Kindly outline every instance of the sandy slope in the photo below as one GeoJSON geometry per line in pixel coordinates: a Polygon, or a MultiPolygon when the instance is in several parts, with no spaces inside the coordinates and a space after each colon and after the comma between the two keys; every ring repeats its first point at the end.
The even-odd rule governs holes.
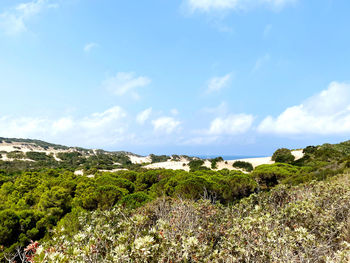
{"type": "MultiPolygon", "coordinates": [[[[56,161],[62,161],[57,156],[58,153],[71,152],[80,151],[75,148],[74,147],[65,149],[56,149],[52,147],[44,148],[34,144],[35,143],[19,142],[13,142],[9,143],[4,142],[0,143],[0,152],[2,156],[0,160],[7,161],[12,161],[12,159],[8,158],[6,153],[12,152],[15,151],[19,151],[24,153],[31,152],[39,152],[44,153],[47,155],[52,155],[56,161]]],[[[27,160],[29,159],[21,159],[23,160],[27,160]]]]}
{"type": "Polygon", "coordinates": [[[185,162],[181,161],[166,161],[168,162],[163,162],[150,164],[144,167],[150,169],[155,169],[160,168],[176,170],[180,169],[182,170],[189,171],[188,161],[185,162]],[[185,167],[184,165],[185,163],[185,167]]]}
{"type": "MultiPolygon", "coordinates": [[[[0,143],[0,152],[5,152],[20,151],[25,153],[30,151],[43,152],[48,155],[52,154],[57,161],[61,160],[57,158],[56,154],[60,152],[72,152],[76,150],[74,148],[66,149],[62,149],[58,150],[51,147],[47,149],[42,148],[30,143],[26,143],[16,142],[8,143],[2,142],[4,143],[0,143]]],[[[145,166],[145,168],[152,169],[162,168],[175,170],[180,169],[187,171],[189,171],[188,160],[182,157],[179,161],[169,160],[165,162],[154,163],[145,166]]],[[[259,158],[251,158],[239,159],[239,160],[251,163],[255,167],[264,164],[272,164],[271,157],[261,157],[259,158]]],[[[151,159],[150,156],[141,157],[134,155],[128,155],[132,163],[138,164],[147,163],[151,163],[151,159]]],[[[226,161],[217,163],[218,169],[219,170],[226,168],[230,170],[238,170],[231,165],[238,160],[228,160],[226,161]]],[[[295,156],[296,160],[302,158],[303,156],[302,150],[296,150],[291,152],[295,156]]],[[[2,157],[0,160],[9,161],[13,161],[7,157],[6,153],[2,153],[2,157]]],[[[204,166],[211,168],[211,162],[206,159],[204,166]]],[[[81,171],[76,171],[77,174],[81,174],[81,171]]],[[[32,160],[25,159],[25,160],[32,161],[32,160]]]]}
{"type": "MultiPolygon", "coordinates": [[[[171,169],[175,170],[180,169],[184,170],[189,171],[189,167],[187,164],[190,162],[185,160],[177,161],[170,161],[170,160],[166,162],[155,163],[145,166],[145,168],[152,169],[162,168],[167,169],[171,169]],[[186,164],[185,166],[183,165],[186,164]]],[[[260,165],[265,164],[272,164],[275,162],[271,160],[271,156],[269,157],[248,158],[242,159],[238,159],[242,161],[248,162],[252,164],[254,168],[260,165]]],[[[221,162],[217,163],[218,168],[216,169],[219,170],[226,168],[230,170],[240,170],[238,169],[237,169],[232,166],[234,162],[238,160],[230,160],[225,161],[227,162],[221,162]]],[[[302,158],[303,156],[302,150],[295,150],[297,151],[292,151],[292,153],[295,157],[296,160],[302,158]]],[[[207,160],[206,160],[204,164],[204,166],[208,167],[209,169],[211,166],[211,162],[207,160]]]]}
{"type": "MultiPolygon", "coordinates": [[[[31,152],[31,151],[40,152],[44,153],[48,155],[52,154],[54,158],[58,161],[62,161],[58,158],[57,158],[56,154],[60,152],[71,152],[75,150],[71,149],[66,149],[68,150],[62,149],[58,150],[51,147],[50,147],[46,149],[42,148],[30,143],[26,143],[16,142],[8,143],[2,142],[4,143],[0,143],[0,152],[7,152],[7,153],[15,151],[20,151],[24,153],[31,152]]],[[[5,161],[12,161],[12,159],[8,158],[7,157],[6,153],[2,153],[2,158],[0,158],[1,159],[5,161]]],[[[27,161],[28,161],[28,159],[21,159],[27,161]]]]}
{"type": "Polygon", "coordinates": [[[150,163],[151,163],[151,159],[150,156],[142,157],[137,156],[133,155],[128,155],[128,158],[129,156],[131,162],[135,164],[150,163]]]}

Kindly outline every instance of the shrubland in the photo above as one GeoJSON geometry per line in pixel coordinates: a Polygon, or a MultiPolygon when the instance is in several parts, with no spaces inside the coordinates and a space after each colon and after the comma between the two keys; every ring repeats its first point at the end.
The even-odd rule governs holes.
{"type": "MultiPolygon", "coordinates": [[[[63,162],[35,153],[24,157],[35,161],[16,160],[12,162],[0,162],[0,257],[18,261],[21,257],[28,262],[348,262],[350,258],[350,169],[350,141],[334,145],[309,146],[304,149],[304,157],[298,160],[258,166],[250,173],[226,170],[214,171],[204,167],[202,160],[194,159],[190,162],[190,172],[179,170],[145,170],[140,165],[134,166],[122,154],[110,155],[102,152],[89,156],[80,153],[69,153],[58,156],[63,162]],[[114,172],[98,171],[102,169],[114,167],[118,161],[130,169],[114,172]],[[73,171],[82,167],[90,176],[75,175],[73,171]]],[[[284,149],[281,155],[288,154],[284,149]]]]}

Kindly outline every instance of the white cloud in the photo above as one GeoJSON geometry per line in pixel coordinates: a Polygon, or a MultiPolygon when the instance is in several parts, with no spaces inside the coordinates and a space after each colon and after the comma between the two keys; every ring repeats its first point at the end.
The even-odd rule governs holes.
{"type": "Polygon", "coordinates": [[[269,54],[265,54],[265,55],[257,59],[252,70],[253,73],[261,69],[266,63],[270,61],[270,56],[269,54]]]}
{"type": "Polygon", "coordinates": [[[220,117],[216,118],[211,122],[210,127],[208,133],[212,135],[235,135],[244,133],[248,131],[251,127],[255,118],[251,115],[245,114],[241,113],[243,114],[232,114],[228,116],[225,118],[220,117]]]}
{"type": "Polygon", "coordinates": [[[7,10],[0,14],[0,29],[7,34],[11,35],[15,35],[23,32],[27,30],[26,24],[29,20],[43,11],[44,9],[57,8],[59,4],[52,3],[48,0],[35,0],[28,2],[19,4],[12,8],[7,10]]]}
{"type": "Polygon", "coordinates": [[[164,132],[168,134],[172,133],[180,124],[180,121],[177,120],[172,117],[160,117],[160,118],[153,120],[152,123],[155,131],[160,132],[164,132]]]}
{"type": "Polygon", "coordinates": [[[258,127],[258,131],[265,133],[270,133],[288,135],[311,134],[317,135],[348,134],[350,133],[350,84],[336,82],[332,82],[327,89],[308,99],[300,105],[289,107],[276,118],[269,116],[262,121],[258,127]]]}
{"type": "Polygon", "coordinates": [[[93,49],[99,46],[97,43],[91,42],[92,43],[87,43],[84,47],[84,52],[88,53],[89,52],[93,49]]]}
{"type": "Polygon", "coordinates": [[[126,117],[126,113],[121,107],[117,106],[115,106],[101,113],[95,113],[88,117],[85,117],[80,123],[82,127],[89,129],[106,128],[106,126],[125,117],[126,117]]]}
{"type": "Polygon", "coordinates": [[[65,132],[71,130],[74,126],[74,121],[69,117],[65,117],[58,119],[59,120],[53,122],[52,126],[53,132],[54,134],[62,132],[65,132]]]}
{"type": "Polygon", "coordinates": [[[43,118],[35,118],[27,117],[13,118],[10,116],[5,116],[0,118],[0,134],[5,137],[20,137],[25,138],[30,137],[34,137],[38,138],[47,133],[49,128],[47,124],[47,120],[43,118]]]}
{"type": "Polygon", "coordinates": [[[220,77],[214,77],[210,79],[208,84],[207,93],[217,92],[221,90],[226,87],[229,83],[232,77],[232,74],[230,73],[220,77]]]}
{"type": "Polygon", "coordinates": [[[69,143],[77,145],[95,145],[102,146],[121,141],[127,137],[126,131],[128,126],[127,119],[125,121],[126,113],[120,106],[115,106],[101,113],[95,113],[81,118],[63,117],[56,119],[33,117],[23,117],[17,118],[13,116],[5,116],[0,118],[0,135],[6,137],[31,138],[42,139],[50,141],[58,141],[64,143],[69,143]]]}
{"type": "Polygon", "coordinates": [[[115,77],[111,77],[106,79],[102,84],[103,87],[116,95],[121,96],[130,93],[135,99],[139,98],[138,92],[134,91],[138,88],[144,87],[150,84],[152,80],[147,77],[143,76],[135,76],[135,73],[131,72],[118,72],[115,77]]]}
{"type": "Polygon", "coordinates": [[[138,114],[136,118],[136,121],[140,124],[142,125],[143,124],[148,120],[152,112],[152,108],[148,108],[138,114]]]}
{"type": "Polygon", "coordinates": [[[197,11],[208,12],[213,11],[234,10],[238,10],[251,8],[259,6],[266,6],[270,8],[276,9],[278,10],[284,7],[297,1],[298,0],[185,0],[184,2],[191,12],[197,11]]]}

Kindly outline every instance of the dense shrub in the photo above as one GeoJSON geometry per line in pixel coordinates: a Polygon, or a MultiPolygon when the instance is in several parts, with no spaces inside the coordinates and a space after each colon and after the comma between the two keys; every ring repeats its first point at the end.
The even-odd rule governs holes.
{"type": "Polygon", "coordinates": [[[262,189],[269,189],[273,187],[282,181],[282,180],[297,174],[300,172],[299,168],[288,164],[278,163],[275,164],[267,165],[261,165],[255,168],[252,174],[256,179],[262,189]]]}
{"type": "Polygon", "coordinates": [[[190,168],[190,171],[193,172],[199,170],[209,170],[209,168],[208,168],[204,166],[203,167],[204,161],[200,159],[194,159],[196,160],[191,160],[188,164],[190,168]]]}
{"type": "Polygon", "coordinates": [[[217,169],[217,163],[220,162],[224,161],[222,157],[218,157],[214,158],[210,160],[211,164],[211,169],[217,169]]]}
{"type": "Polygon", "coordinates": [[[67,261],[78,260],[94,262],[122,261],[137,262],[172,261],[183,262],[271,262],[296,260],[314,262],[348,262],[347,254],[350,250],[344,242],[350,242],[350,231],[348,214],[349,178],[336,176],[349,171],[350,141],[334,145],[327,144],[315,147],[307,147],[304,157],[290,164],[277,163],[259,166],[250,174],[227,170],[213,171],[203,166],[203,160],[193,159],[190,163],[191,172],[167,170],[144,170],[138,165],[132,165],[125,153],[106,153],[102,151],[90,151],[68,152],[56,155],[61,161],[55,161],[52,156],[34,153],[35,162],[22,160],[0,161],[0,256],[13,252],[18,247],[25,247],[33,240],[46,240],[44,247],[50,248],[47,260],[58,256],[69,257],[67,261]],[[135,171],[101,172],[110,169],[126,167],[135,171]],[[88,177],[73,175],[75,169],[84,169],[88,177]],[[60,234],[67,237],[65,246],[59,246],[60,234]],[[112,225],[103,230],[106,217],[112,225]],[[56,225],[58,233],[51,238],[52,230],[56,225]],[[118,235],[117,243],[113,243],[113,233],[118,235]],[[81,252],[81,244],[87,244],[81,252]],[[305,186],[293,187],[306,182],[305,186]],[[109,241],[103,240],[108,233],[109,241]],[[62,252],[67,247],[72,250],[62,252]],[[145,241],[149,246],[142,247],[145,241]],[[199,227],[206,230],[197,231],[199,227]]]}
{"type": "Polygon", "coordinates": [[[11,159],[24,159],[25,157],[24,153],[20,151],[14,151],[7,153],[7,157],[11,159]]]}
{"type": "Polygon", "coordinates": [[[220,262],[255,262],[259,263],[278,262],[350,262],[350,206],[350,181],[348,176],[341,176],[332,180],[319,183],[310,183],[304,186],[288,188],[282,185],[267,193],[254,194],[231,207],[226,207],[201,200],[197,202],[163,198],[159,199],[132,213],[117,207],[110,211],[83,212],[77,218],[79,231],[67,231],[61,228],[56,228],[53,239],[43,243],[36,252],[35,260],[40,262],[45,258],[47,262],[67,261],[84,262],[220,262]]]}
{"type": "Polygon", "coordinates": [[[251,163],[243,161],[236,161],[233,163],[233,167],[243,169],[246,171],[251,172],[253,169],[253,165],[251,163]]]}
{"type": "Polygon", "coordinates": [[[165,155],[158,155],[150,154],[151,161],[152,163],[165,162],[169,159],[170,159],[170,157],[165,155]]]}
{"type": "Polygon", "coordinates": [[[293,162],[295,158],[292,154],[290,150],[285,148],[281,148],[277,150],[276,150],[272,156],[271,160],[272,160],[276,162],[283,163],[289,163],[289,164],[293,162]]]}
{"type": "Polygon", "coordinates": [[[124,205],[122,206],[127,208],[134,209],[140,207],[144,205],[148,202],[152,200],[150,196],[143,192],[138,192],[131,194],[127,195],[120,200],[120,204],[124,205]]]}
{"type": "Polygon", "coordinates": [[[27,158],[35,161],[40,161],[51,160],[49,159],[54,160],[52,156],[49,156],[45,154],[47,153],[39,152],[27,152],[26,155],[27,158]]]}

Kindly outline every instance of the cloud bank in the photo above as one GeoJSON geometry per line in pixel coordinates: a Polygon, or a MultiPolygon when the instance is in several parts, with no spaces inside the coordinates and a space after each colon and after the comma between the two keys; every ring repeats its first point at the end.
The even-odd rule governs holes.
{"type": "Polygon", "coordinates": [[[288,108],[276,117],[268,116],[262,121],[258,127],[258,131],[262,133],[268,133],[284,135],[299,135],[306,134],[325,135],[350,134],[350,84],[346,83],[332,82],[327,89],[322,91],[318,94],[309,98],[302,103],[288,108]]]}

